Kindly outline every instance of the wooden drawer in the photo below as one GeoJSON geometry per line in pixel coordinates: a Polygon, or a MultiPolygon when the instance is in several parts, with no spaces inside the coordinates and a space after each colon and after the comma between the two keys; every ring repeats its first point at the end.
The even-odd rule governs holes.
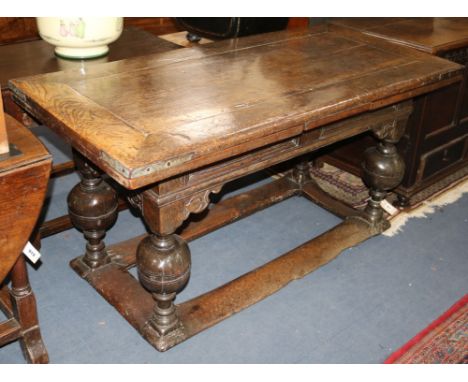
{"type": "Polygon", "coordinates": [[[424,180],[455,164],[464,159],[466,150],[467,134],[453,141],[422,155],[420,165],[418,172],[417,181],[424,180]]]}

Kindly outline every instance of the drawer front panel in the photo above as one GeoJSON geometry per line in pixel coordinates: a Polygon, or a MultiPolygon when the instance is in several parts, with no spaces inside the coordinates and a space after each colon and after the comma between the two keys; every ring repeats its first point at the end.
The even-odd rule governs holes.
{"type": "Polygon", "coordinates": [[[430,138],[441,134],[456,126],[455,125],[455,114],[459,93],[461,89],[459,83],[456,83],[428,94],[425,101],[422,127],[427,137],[430,138]]]}
{"type": "Polygon", "coordinates": [[[461,102],[459,116],[460,123],[467,123],[468,125],[468,65],[465,69],[465,79],[463,92],[461,102]]]}
{"type": "Polygon", "coordinates": [[[462,100],[461,108],[460,113],[460,122],[463,123],[468,123],[468,80],[465,80],[465,83],[464,96],[462,100]]]}
{"type": "Polygon", "coordinates": [[[421,158],[421,166],[418,172],[418,180],[423,180],[440,172],[464,159],[466,148],[467,136],[464,136],[448,144],[444,145],[437,149],[425,154],[421,158]]]}
{"type": "Polygon", "coordinates": [[[460,120],[468,122],[468,47],[464,47],[446,52],[440,56],[442,57],[462,65],[466,66],[465,75],[465,84],[460,107],[460,120]]]}

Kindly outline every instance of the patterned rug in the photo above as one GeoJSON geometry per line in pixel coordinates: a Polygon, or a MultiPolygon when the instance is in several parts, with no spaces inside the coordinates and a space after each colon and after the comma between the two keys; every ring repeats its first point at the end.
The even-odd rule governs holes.
{"type": "Polygon", "coordinates": [[[369,198],[368,189],[361,179],[347,172],[325,163],[324,162],[320,168],[311,167],[310,173],[312,177],[323,190],[332,195],[337,199],[346,203],[354,208],[364,208],[369,198]]]}
{"type": "Polygon", "coordinates": [[[468,293],[440,317],[431,324],[388,358],[384,363],[413,364],[468,364],[468,293]]]}
{"type": "MultiPolygon", "coordinates": [[[[414,199],[418,200],[415,204],[410,207],[394,210],[389,218],[391,222],[391,228],[385,231],[384,235],[390,237],[394,236],[401,232],[409,219],[416,218],[425,218],[444,206],[455,202],[465,194],[468,193],[468,167],[454,174],[453,177],[447,177],[444,184],[431,187],[415,195],[414,199]]],[[[357,209],[364,208],[369,198],[369,194],[367,188],[360,178],[328,164],[324,163],[320,168],[312,167],[310,171],[312,177],[322,189],[337,199],[357,209]]],[[[387,197],[387,201],[391,204],[396,200],[396,194],[390,193],[387,197]]]]}

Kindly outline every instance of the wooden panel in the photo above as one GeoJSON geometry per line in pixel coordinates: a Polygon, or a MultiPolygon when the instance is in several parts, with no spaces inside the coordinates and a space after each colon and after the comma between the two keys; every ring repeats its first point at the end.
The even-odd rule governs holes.
{"type": "Polygon", "coordinates": [[[427,96],[425,107],[428,112],[425,113],[423,117],[422,126],[423,130],[426,135],[426,139],[438,134],[442,133],[455,126],[455,112],[460,89],[460,84],[453,84],[453,85],[437,90],[427,96]]]}
{"type": "Polygon", "coordinates": [[[367,34],[433,54],[437,54],[447,50],[465,46],[468,44],[468,18],[408,18],[404,19],[398,18],[377,18],[373,19],[361,18],[352,18],[350,19],[340,19],[331,21],[334,24],[354,28],[362,31],[367,34]]]}
{"type": "Polygon", "coordinates": [[[0,17],[0,45],[3,44],[31,40],[35,40],[40,38],[38,32],[35,17],[0,17]]]}
{"type": "Polygon", "coordinates": [[[460,64],[465,66],[465,81],[463,90],[460,96],[461,101],[460,104],[459,114],[458,116],[461,123],[468,123],[468,46],[464,46],[464,47],[445,52],[441,56],[452,61],[460,64]]]}
{"type": "Polygon", "coordinates": [[[93,60],[80,61],[72,60],[67,60],[59,58],[54,55],[54,47],[42,40],[0,46],[0,83],[3,88],[7,87],[8,81],[14,78],[53,72],[70,69],[78,70],[82,73],[86,73],[90,67],[106,62],[110,62],[120,60],[126,58],[147,55],[177,49],[181,47],[166,41],[158,38],[147,32],[133,28],[125,28],[120,38],[110,45],[110,53],[105,57],[93,60]]]}
{"type": "Polygon", "coordinates": [[[343,26],[347,28],[355,29],[359,31],[365,30],[369,30],[378,27],[382,27],[386,25],[396,23],[405,19],[398,17],[390,17],[386,18],[376,17],[351,17],[349,18],[329,18],[329,24],[333,26],[343,26]]]}
{"type": "Polygon", "coordinates": [[[461,66],[425,55],[414,55],[411,49],[382,47],[378,38],[369,43],[339,36],[329,32],[283,31],[205,45],[201,47],[136,58],[92,68],[86,75],[71,71],[12,81],[12,86],[20,102],[104,169],[120,183],[132,189],[277,141],[280,133],[284,139],[316,126],[399,101],[424,91],[461,79],[461,66]],[[86,110],[87,116],[76,115],[77,109],[86,110]]]}
{"type": "Polygon", "coordinates": [[[460,118],[461,122],[466,123],[468,123],[468,81],[466,81],[465,86],[465,95],[463,98],[463,100],[460,113],[460,118]]]}
{"type": "Polygon", "coordinates": [[[30,164],[15,171],[0,174],[0,202],[2,206],[2,218],[0,221],[0,279],[3,280],[9,272],[21,253],[34,227],[44,200],[51,162],[49,161],[30,164]]]}
{"type": "Polygon", "coordinates": [[[466,123],[468,123],[468,81],[466,81],[465,86],[464,92],[464,96],[462,99],[462,101],[460,109],[460,118],[461,122],[466,123]]]}
{"type": "Polygon", "coordinates": [[[289,29],[300,28],[304,28],[308,27],[309,23],[309,18],[307,17],[290,17],[289,20],[287,28],[289,29]]]}
{"type": "Polygon", "coordinates": [[[160,35],[177,32],[181,30],[173,18],[167,17],[124,17],[124,25],[127,26],[137,27],[158,36],[160,35]]]}

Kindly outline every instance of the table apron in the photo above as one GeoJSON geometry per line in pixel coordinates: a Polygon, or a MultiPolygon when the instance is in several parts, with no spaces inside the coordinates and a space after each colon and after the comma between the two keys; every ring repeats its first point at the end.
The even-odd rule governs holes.
{"type": "Polygon", "coordinates": [[[156,197],[156,205],[163,206],[202,191],[218,189],[226,183],[291,159],[314,151],[318,149],[360,134],[370,130],[387,126],[392,126],[399,122],[407,120],[412,111],[412,101],[410,100],[374,111],[363,113],[357,116],[350,117],[342,121],[329,124],[303,133],[294,137],[215,164],[157,183],[152,190],[156,197]]]}

